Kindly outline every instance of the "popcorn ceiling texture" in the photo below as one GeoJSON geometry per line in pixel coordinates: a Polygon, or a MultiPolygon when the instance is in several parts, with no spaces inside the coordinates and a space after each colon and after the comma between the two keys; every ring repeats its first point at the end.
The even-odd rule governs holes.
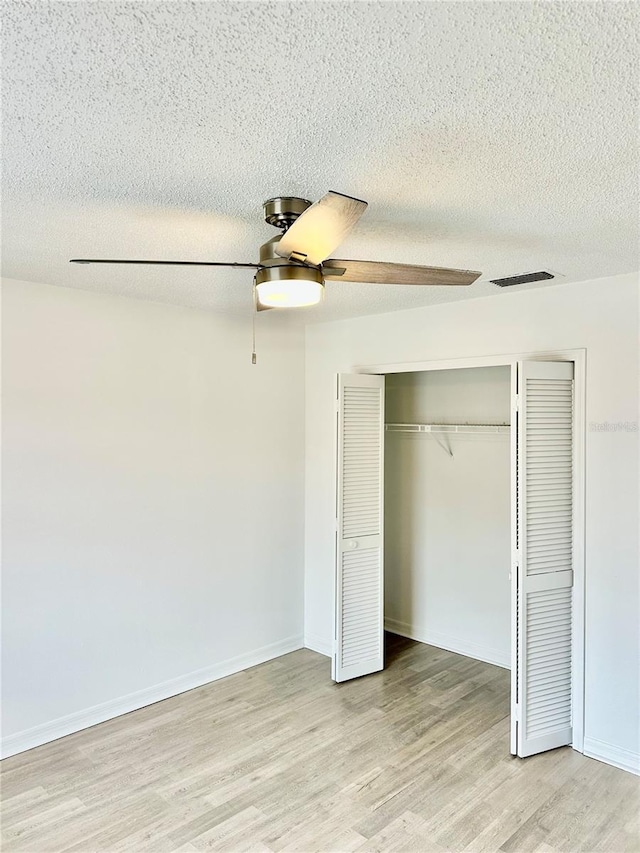
{"type": "Polygon", "coordinates": [[[638,269],[638,7],[637,3],[474,2],[171,2],[14,2],[3,5],[3,274],[9,277],[231,312],[251,310],[251,272],[233,270],[75,267],[66,262],[75,256],[254,261],[261,243],[276,233],[262,220],[262,200],[289,193],[315,199],[331,188],[369,200],[370,208],[337,256],[480,269],[483,279],[469,288],[418,288],[330,283],[324,305],[295,314],[303,322],[387,311],[499,292],[487,279],[546,268],[564,274],[560,281],[581,281],[638,269]]]}

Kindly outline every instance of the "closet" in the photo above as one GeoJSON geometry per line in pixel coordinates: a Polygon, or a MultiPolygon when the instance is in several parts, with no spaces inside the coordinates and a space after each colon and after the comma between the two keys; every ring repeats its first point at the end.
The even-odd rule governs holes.
{"type": "Polygon", "coordinates": [[[509,366],[392,374],[386,376],[385,400],[384,527],[384,608],[386,630],[503,667],[510,667],[510,562],[511,558],[510,421],[511,378],[509,366]]]}
{"type": "Polygon", "coordinates": [[[574,360],[505,358],[488,364],[398,370],[374,368],[367,372],[337,375],[336,392],[335,620],[332,677],[337,683],[384,669],[384,625],[422,641],[505,666],[511,664],[511,752],[522,757],[574,742],[575,726],[582,735],[582,691],[572,686],[582,676],[584,568],[582,540],[584,523],[582,435],[584,431],[584,353],[577,393],[574,360]],[[573,583],[576,569],[581,579],[578,589],[573,583]]]}

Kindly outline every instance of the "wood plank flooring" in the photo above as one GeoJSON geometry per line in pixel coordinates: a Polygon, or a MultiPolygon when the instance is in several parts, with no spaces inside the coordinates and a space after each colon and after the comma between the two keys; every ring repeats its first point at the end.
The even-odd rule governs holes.
{"type": "Polygon", "coordinates": [[[339,685],[331,683],[327,658],[302,650],[22,754],[2,761],[2,852],[44,853],[48,851],[184,853],[188,851],[413,851],[419,853],[454,851],[538,852],[639,851],[640,779],[565,748],[521,761],[508,754],[508,671],[391,635],[387,639],[387,668],[383,673],[339,685]]]}

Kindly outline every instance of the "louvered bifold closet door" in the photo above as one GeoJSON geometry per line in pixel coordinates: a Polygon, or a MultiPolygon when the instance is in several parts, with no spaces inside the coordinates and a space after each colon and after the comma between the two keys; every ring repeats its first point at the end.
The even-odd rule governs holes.
{"type": "Polygon", "coordinates": [[[517,414],[517,467],[516,596],[516,700],[517,754],[523,757],[572,743],[572,622],[574,483],[574,394],[573,362],[519,362],[518,367],[517,414]]]}
{"type": "Polygon", "coordinates": [[[384,377],[365,375],[339,375],[338,381],[337,448],[336,553],[336,593],[335,642],[332,677],[339,682],[381,670],[384,664],[383,632],[383,493],[384,411],[384,377]]]}

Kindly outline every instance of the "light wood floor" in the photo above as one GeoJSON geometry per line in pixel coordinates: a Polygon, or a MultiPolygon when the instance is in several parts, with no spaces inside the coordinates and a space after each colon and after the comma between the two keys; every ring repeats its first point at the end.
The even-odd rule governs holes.
{"type": "Polygon", "coordinates": [[[424,645],[389,636],[386,672],[340,685],[331,683],[327,658],[303,650],[3,761],[3,851],[63,851],[230,851],[493,851],[639,851],[640,779],[584,757],[568,747],[521,761],[508,755],[508,672],[424,645]]]}

